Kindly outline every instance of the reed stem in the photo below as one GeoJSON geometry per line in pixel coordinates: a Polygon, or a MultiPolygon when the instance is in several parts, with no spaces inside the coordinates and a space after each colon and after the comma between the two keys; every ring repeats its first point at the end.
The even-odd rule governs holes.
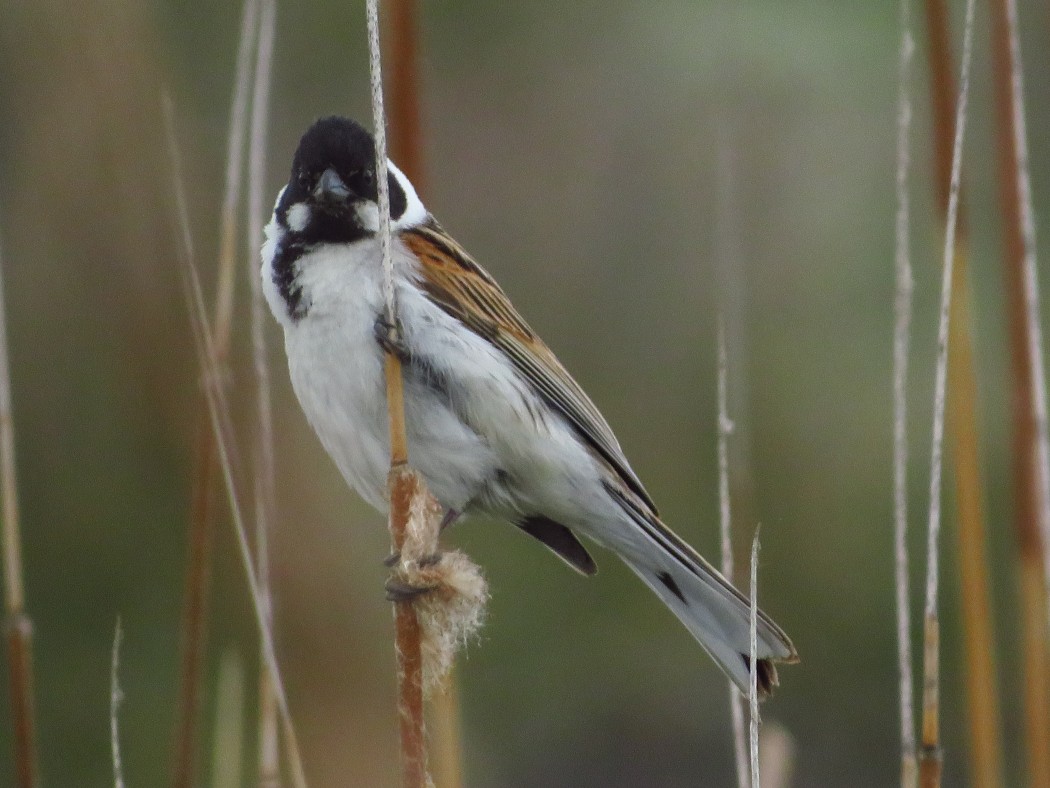
{"type": "Polygon", "coordinates": [[[7,322],[3,286],[3,260],[0,254],[0,493],[2,497],[2,562],[4,582],[4,627],[9,657],[9,676],[14,734],[14,766],[18,788],[36,788],[39,778],[37,759],[32,647],[32,622],[26,610],[15,455],[15,443],[7,333],[7,322]]]}
{"type": "MultiPolygon", "coordinates": [[[[1042,520],[1048,485],[1041,471],[1040,456],[1046,421],[1040,426],[1040,397],[1045,414],[1045,381],[1039,380],[1033,363],[1041,361],[1042,347],[1038,305],[1032,314],[1028,308],[1026,270],[1029,254],[1034,273],[1034,236],[1030,244],[1026,236],[1024,211],[1031,212],[1027,165],[1027,144],[1024,119],[1016,3],[1005,0],[992,1],[992,50],[997,139],[999,198],[1002,217],[1003,261],[1008,301],[1008,317],[1013,385],[1013,458],[1015,521],[1019,554],[1022,647],[1024,676],[1024,724],[1029,784],[1041,788],[1050,787],[1050,705],[1047,650],[1046,588],[1044,574],[1042,520]]],[[[1037,285],[1032,294],[1038,297],[1037,285]]]]}

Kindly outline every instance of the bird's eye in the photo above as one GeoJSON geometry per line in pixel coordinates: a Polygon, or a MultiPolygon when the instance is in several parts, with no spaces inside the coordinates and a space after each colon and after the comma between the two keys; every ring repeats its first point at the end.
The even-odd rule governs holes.
{"type": "Polygon", "coordinates": [[[374,180],[374,173],[370,170],[365,170],[362,174],[362,178],[366,185],[371,185],[374,180]]]}

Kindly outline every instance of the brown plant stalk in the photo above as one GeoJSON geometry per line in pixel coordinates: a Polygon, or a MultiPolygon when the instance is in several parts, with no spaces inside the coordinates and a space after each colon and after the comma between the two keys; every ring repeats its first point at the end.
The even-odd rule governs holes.
{"type": "Polygon", "coordinates": [[[231,412],[222,381],[223,372],[217,361],[214,331],[209,323],[194,255],[173,120],[174,112],[166,96],[164,104],[166,127],[173,177],[180,246],[181,270],[197,355],[202,374],[202,386],[227,495],[234,532],[262,645],[262,655],[274,689],[289,760],[293,785],[297,788],[307,788],[296,735],[276,655],[272,633],[262,595],[259,588],[236,480],[240,477],[237,446],[231,422],[231,412]]]}
{"type": "MultiPolygon", "coordinates": [[[[984,496],[980,470],[975,367],[973,353],[972,321],[970,317],[969,250],[964,201],[960,199],[958,228],[955,244],[955,277],[951,307],[948,416],[952,442],[958,524],[957,540],[961,580],[960,597],[964,627],[970,770],[975,786],[993,788],[1001,783],[1002,756],[997,679],[994,654],[994,626],[989,599],[984,496]]],[[[947,9],[943,0],[926,0],[933,117],[935,198],[942,220],[946,221],[955,123],[953,105],[957,96],[954,78],[947,9]]]]}
{"type": "Polygon", "coordinates": [[[34,788],[38,782],[32,648],[32,622],[26,610],[15,460],[14,427],[12,408],[5,307],[3,289],[3,261],[0,255],[0,493],[2,497],[2,560],[4,583],[4,626],[9,658],[9,681],[14,733],[14,766],[18,788],[34,788]]]}
{"type": "MultiPolygon", "coordinates": [[[[428,783],[424,721],[421,633],[413,600],[395,601],[395,650],[397,663],[398,707],[402,778],[403,788],[422,788],[428,783]]],[[[400,555],[405,545],[411,503],[424,493],[422,480],[408,467],[408,456],[401,363],[395,354],[387,351],[384,365],[389,421],[391,465],[388,481],[390,513],[389,524],[394,555],[400,555]]],[[[391,248],[391,233],[378,9],[378,0],[366,0],[372,101],[375,135],[380,231],[385,284],[385,316],[393,345],[399,340],[391,248]]]]}
{"type": "MultiPolygon", "coordinates": [[[[955,286],[952,282],[956,261],[962,156],[968,105],[975,0],[968,0],[967,4],[959,91],[954,123],[948,196],[946,208],[941,292],[938,331],[938,346],[935,382],[927,544],[927,568],[924,613],[924,661],[922,743],[920,759],[920,784],[925,788],[935,788],[941,784],[942,758],[940,747],[940,671],[939,578],[943,447],[949,364],[949,329],[955,286]]],[[[960,498],[968,491],[960,488],[960,498]]]]}
{"type": "MultiPolygon", "coordinates": [[[[417,0],[388,0],[389,15],[385,24],[386,42],[390,56],[390,65],[386,81],[386,94],[389,99],[389,129],[390,155],[414,186],[421,197],[426,195],[426,176],[421,131],[419,51],[420,35],[418,17],[419,5],[417,0]]],[[[457,788],[462,785],[462,752],[458,681],[454,666],[442,688],[429,699],[429,713],[432,744],[432,766],[434,778],[441,788],[457,788]]]]}
{"type": "Polygon", "coordinates": [[[1022,215],[1022,178],[1027,177],[1020,146],[1026,146],[1021,93],[1020,53],[1017,48],[1016,4],[1001,0],[992,0],[992,50],[997,140],[999,197],[1002,219],[1003,261],[1008,301],[1008,319],[1013,387],[1013,459],[1015,519],[1019,556],[1024,700],[1024,721],[1029,785],[1050,788],[1050,701],[1048,672],[1046,592],[1043,562],[1043,543],[1039,520],[1045,489],[1038,462],[1040,431],[1037,410],[1038,385],[1030,351],[1034,342],[1040,353],[1026,309],[1025,259],[1028,252],[1022,215]]]}
{"type": "MultiPolygon", "coordinates": [[[[197,425],[188,542],[188,552],[181,626],[181,647],[179,693],[173,760],[173,788],[191,788],[196,782],[196,756],[200,710],[200,688],[206,644],[213,543],[215,527],[218,460],[215,441],[206,417],[202,416],[197,425]]],[[[258,0],[245,0],[242,15],[227,150],[225,188],[220,223],[219,273],[215,309],[215,360],[220,369],[225,369],[229,355],[236,255],[236,211],[240,201],[241,173],[250,81],[251,47],[257,25],[258,0]]]]}

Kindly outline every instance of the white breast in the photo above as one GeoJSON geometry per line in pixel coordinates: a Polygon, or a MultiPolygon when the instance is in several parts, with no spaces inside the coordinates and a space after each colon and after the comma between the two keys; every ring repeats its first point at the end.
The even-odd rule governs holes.
{"type": "MultiPolygon", "coordinates": [[[[309,305],[305,317],[294,321],[266,271],[263,280],[269,283],[267,298],[283,326],[291,380],[306,417],[349,484],[376,509],[386,510],[386,479],[389,466],[388,422],[382,352],[375,338],[374,325],[384,306],[382,269],[378,242],[367,240],[350,244],[325,246],[303,256],[297,263],[303,302],[309,305]]],[[[494,476],[497,461],[482,439],[431,393],[409,382],[406,391],[406,420],[409,432],[410,463],[423,473],[435,495],[447,506],[463,509],[489,477],[494,476]]],[[[395,246],[396,281],[404,320],[423,326],[445,317],[407,279],[413,265],[406,251],[399,244],[395,246]]]]}

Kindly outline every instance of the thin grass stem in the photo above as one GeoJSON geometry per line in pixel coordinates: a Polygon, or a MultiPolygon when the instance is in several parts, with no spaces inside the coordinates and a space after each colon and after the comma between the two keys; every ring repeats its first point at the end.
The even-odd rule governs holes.
{"type": "MultiPolygon", "coordinates": [[[[270,533],[276,518],[276,466],[271,392],[272,388],[265,329],[265,307],[261,287],[258,250],[261,242],[266,170],[267,140],[274,40],[276,28],[276,0],[260,0],[260,23],[257,44],[249,138],[248,167],[247,272],[250,285],[251,339],[256,395],[256,422],[253,458],[256,570],[267,618],[272,628],[273,621],[269,549],[270,533]]],[[[265,664],[261,664],[259,678],[258,733],[258,785],[262,788],[275,788],[280,783],[280,765],[277,708],[275,695],[265,664]]]]}
{"type": "Polygon", "coordinates": [[[123,694],[119,684],[119,678],[118,674],[123,633],[119,615],[116,622],[111,653],[110,691],[110,727],[111,755],[114,784],[115,788],[124,788],[125,784],[119,734],[119,709],[123,699],[123,694]]]}
{"type": "Polygon", "coordinates": [[[925,624],[922,751],[920,762],[920,780],[923,788],[933,788],[940,785],[942,766],[939,730],[940,691],[939,668],[939,538],[941,522],[941,499],[944,431],[947,389],[949,322],[952,297],[952,277],[955,258],[956,227],[958,222],[962,156],[968,106],[975,4],[975,0],[968,0],[967,4],[959,95],[956,116],[949,195],[947,207],[938,331],[938,346],[935,381],[927,550],[927,568],[924,611],[925,624]]]}
{"type": "Polygon", "coordinates": [[[306,782],[298,743],[277,659],[271,630],[255,573],[254,562],[238,492],[236,443],[230,420],[231,411],[221,379],[222,373],[216,359],[214,334],[209,323],[199,276],[195,262],[178,151],[174,130],[173,111],[170,100],[165,97],[164,107],[170,153],[180,240],[181,272],[199,364],[202,370],[202,383],[224,480],[240,558],[245,573],[254,614],[262,643],[263,659],[268,668],[274,688],[291,768],[293,783],[297,788],[306,788],[306,782]]]}
{"type": "MultiPolygon", "coordinates": [[[[728,415],[728,360],[724,322],[720,314],[718,324],[718,369],[717,390],[718,412],[718,439],[717,443],[719,490],[721,565],[722,573],[728,581],[732,582],[734,566],[732,539],[731,501],[729,478],[729,464],[728,441],[734,427],[728,415]]],[[[736,771],[738,788],[750,788],[750,779],[748,770],[747,737],[745,733],[742,697],[731,680],[728,685],[736,771]]]]}
{"type": "Polygon", "coordinates": [[[751,787],[756,788],[761,787],[759,752],[759,732],[761,723],[759,711],[757,681],[757,609],[757,570],[759,546],[759,534],[757,528],[752,543],[750,559],[750,610],[749,633],[750,637],[749,654],[749,696],[750,718],[749,741],[751,787]]]}
{"type": "Polygon", "coordinates": [[[14,734],[14,765],[18,788],[33,788],[38,784],[39,776],[37,761],[32,646],[32,622],[26,610],[15,455],[14,425],[8,352],[6,308],[3,289],[3,259],[0,253],[0,493],[2,497],[2,562],[4,582],[4,625],[9,657],[9,676],[14,734]]]}
{"type": "Polygon", "coordinates": [[[907,413],[908,360],[911,338],[913,276],[910,257],[910,211],[908,186],[910,165],[911,93],[911,67],[914,49],[911,26],[910,0],[900,0],[901,41],[899,54],[896,194],[897,198],[895,268],[896,284],[894,350],[894,540],[901,740],[901,788],[913,788],[917,780],[916,744],[914,710],[914,687],[911,634],[909,559],[907,543],[908,510],[907,499],[908,438],[907,413]]]}
{"type": "MultiPolygon", "coordinates": [[[[971,298],[968,269],[968,247],[964,202],[960,192],[958,224],[955,235],[955,259],[949,331],[948,430],[951,435],[958,521],[957,535],[966,671],[967,719],[970,730],[970,745],[967,749],[972,779],[979,788],[1001,784],[1002,754],[994,649],[995,642],[989,591],[983,478],[981,474],[973,329],[969,312],[971,298]]],[[[954,111],[957,100],[950,42],[948,11],[944,0],[926,0],[934,129],[935,197],[942,218],[946,221],[955,131],[954,111]]]]}
{"type": "MultiPolygon", "coordinates": [[[[173,759],[173,788],[191,788],[196,782],[196,758],[200,709],[200,691],[206,643],[215,523],[215,506],[217,471],[216,446],[206,419],[202,418],[197,429],[188,542],[188,554],[181,627],[182,633],[178,706],[173,759]]],[[[252,46],[258,24],[258,0],[245,0],[242,13],[227,146],[225,184],[221,216],[217,295],[215,307],[216,359],[221,369],[225,367],[229,352],[236,260],[236,210],[240,202],[244,140],[247,128],[252,46]]]]}

